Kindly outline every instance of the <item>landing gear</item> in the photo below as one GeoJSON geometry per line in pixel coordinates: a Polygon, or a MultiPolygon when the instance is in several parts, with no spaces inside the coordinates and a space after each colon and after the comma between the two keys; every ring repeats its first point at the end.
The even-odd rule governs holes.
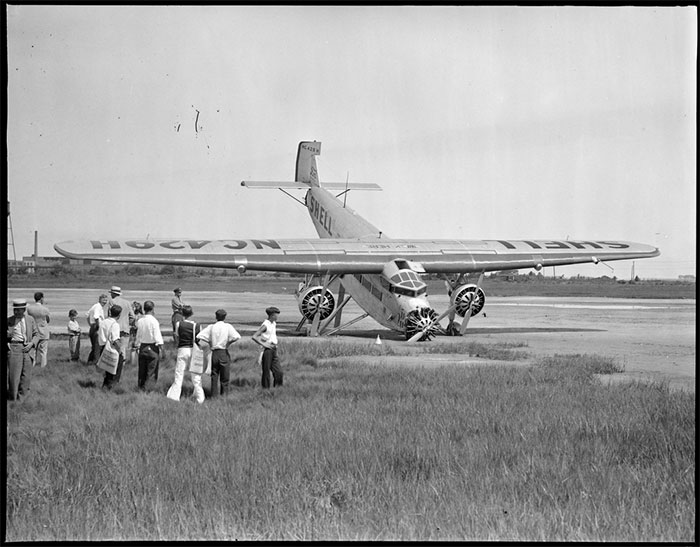
{"type": "Polygon", "coordinates": [[[449,322],[449,323],[445,330],[445,334],[448,336],[462,336],[460,329],[461,325],[457,322],[453,320],[449,322]]]}

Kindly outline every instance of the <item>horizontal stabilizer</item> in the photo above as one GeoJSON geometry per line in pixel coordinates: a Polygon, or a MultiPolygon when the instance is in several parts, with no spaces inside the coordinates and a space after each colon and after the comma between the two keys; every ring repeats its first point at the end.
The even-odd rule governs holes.
{"type": "Polygon", "coordinates": [[[348,182],[350,183],[340,182],[325,182],[321,184],[321,187],[326,189],[335,191],[340,190],[382,190],[381,186],[377,184],[373,183],[356,183],[348,182]]]}
{"type": "MultiPolygon", "coordinates": [[[[301,182],[265,181],[242,181],[240,185],[253,189],[309,189],[311,185],[301,182]]],[[[331,191],[346,190],[382,190],[380,185],[373,183],[360,183],[329,182],[321,184],[321,187],[331,191]]]]}
{"type": "Polygon", "coordinates": [[[240,186],[256,189],[276,189],[280,188],[291,189],[310,189],[310,184],[299,182],[290,182],[268,181],[242,181],[240,186]]]}

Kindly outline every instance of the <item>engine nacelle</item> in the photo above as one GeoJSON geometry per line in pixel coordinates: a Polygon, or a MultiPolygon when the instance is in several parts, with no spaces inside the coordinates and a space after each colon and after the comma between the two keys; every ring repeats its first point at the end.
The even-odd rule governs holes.
{"type": "Polygon", "coordinates": [[[475,316],[483,309],[485,302],[485,292],[479,287],[477,292],[477,286],[472,284],[458,286],[452,293],[452,302],[457,304],[455,312],[461,317],[465,317],[469,309],[469,304],[471,299],[471,305],[472,311],[471,316],[475,316]]]}
{"type": "Polygon", "coordinates": [[[303,316],[308,320],[313,320],[318,310],[320,309],[320,320],[328,318],[335,308],[336,302],[335,297],[331,291],[327,289],[322,298],[323,286],[312,286],[306,288],[300,292],[297,298],[299,309],[303,316]]]}

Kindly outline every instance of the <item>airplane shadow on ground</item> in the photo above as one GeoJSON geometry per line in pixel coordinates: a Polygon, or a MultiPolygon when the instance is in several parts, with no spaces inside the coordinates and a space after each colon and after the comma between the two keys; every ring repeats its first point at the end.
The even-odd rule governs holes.
{"type": "MultiPolygon", "coordinates": [[[[521,334],[548,333],[575,332],[606,332],[606,329],[586,328],[556,327],[493,327],[491,328],[471,328],[462,336],[453,336],[439,335],[440,339],[468,340],[470,336],[479,335],[498,335],[521,334]]],[[[377,336],[384,340],[405,341],[405,337],[400,333],[385,329],[372,329],[368,330],[357,330],[341,331],[326,338],[331,338],[340,336],[354,338],[365,338],[368,340],[376,340],[377,336]]],[[[278,330],[278,335],[286,337],[306,337],[304,333],[295,331],[293,327],[278,330]]]]}

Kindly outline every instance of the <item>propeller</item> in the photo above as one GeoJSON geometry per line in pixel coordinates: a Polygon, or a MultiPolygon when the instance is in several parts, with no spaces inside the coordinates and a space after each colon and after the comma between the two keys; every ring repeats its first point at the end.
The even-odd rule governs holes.
{"type": "Polygon", "coordinates": [[[420,339],[427,333],[436,325],[446,316],[451,313],[454,314],[457,304],[455,303],[447,309],[441,314],[424,327],[416,332],[413,336],[406,341],[410,342],[414,342],[420,339]]]}
{"type": "Polygon", "coordinates": [[[477,282],[476,290],[469,294],[468,298],[469,298],[468,310],[465,316],[462,324],[460,328],[460,334],[463,335],[466,330],[468,324],[472,313],[472,303],[475,297],[476,298],[481,287],[482,282],[484,277],[484,272],[482,271],[477,282]]]}

